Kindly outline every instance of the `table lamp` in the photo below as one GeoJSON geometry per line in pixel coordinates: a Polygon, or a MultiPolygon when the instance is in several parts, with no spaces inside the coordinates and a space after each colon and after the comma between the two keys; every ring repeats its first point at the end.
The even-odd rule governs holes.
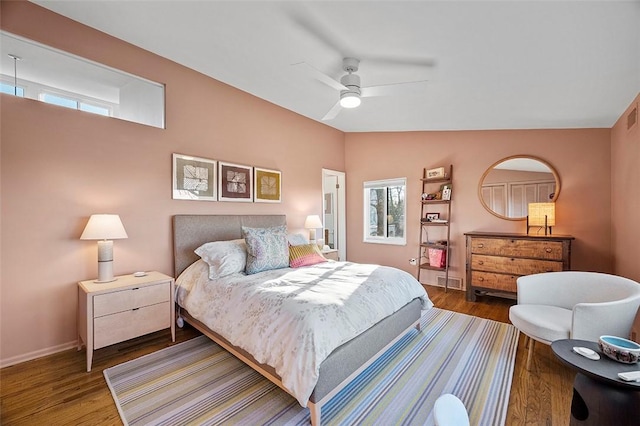
{"type": "Polygon", "coordinates": [[[529,232],[529,227],[545,227],[545,235],[547,235],[547,227],[549,230],[549,235],[551,235],[552,226],[555,226],[555,203],[552,202],[548,203],[528,203],[527,230],[527,235],[529,232]]]}
{"type": "Polygon", "coordinates": [[[319,216],[317,215],[310,215],[306,217],[304,225],[305,228],[310,230],[310,243],[316,243],[316,228],[323,228],[323,225],[319,216]]]}
{"type": "Polygon", "coordinates": [[[82,240],[98,240],[98,279],[94,282],[101,283],[111,282],[116,280],[113,275],[113,243],[112,239],[126,239],[128,237],[119,216],[114,214],[93,214],[90,218],[80,238],[82,240]]]}

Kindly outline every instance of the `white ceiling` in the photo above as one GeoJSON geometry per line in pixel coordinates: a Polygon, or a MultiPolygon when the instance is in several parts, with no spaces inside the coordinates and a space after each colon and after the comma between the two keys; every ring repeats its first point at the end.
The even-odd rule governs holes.
{"type": "Polygon", "coordinates": [[[338,92],[290,65],[305,62],[337,79],[342,75],[341,62],[346,55],[362,59],[359,72],[364,86],[429,79],[426,89],[411,96],[365,98],[359,108],[343,111],[326,124],[346,132],[380,131],[611,127],[640,91],[640,0],[630,1],[438,1],[114,1],[87,0],[81,1],[33,1],[44,7],[153,52],[302,115],[319,121],[338,99],[338,92]]]}

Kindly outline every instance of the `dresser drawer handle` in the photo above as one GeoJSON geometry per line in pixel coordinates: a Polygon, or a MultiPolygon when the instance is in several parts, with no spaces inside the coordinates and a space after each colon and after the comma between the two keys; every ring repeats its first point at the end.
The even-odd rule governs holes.
{"type": "Polygon", "coordinates": [[[483,243],[479,243],[478,246],[478,248],[483,248],[484,246],[484,244],[483,243]]]}
{"type": "Polygon", "coordinates": [[[137,286],[136,288],[132,288],[131,290],[139,290],[139,289],[137,286]]]}
{"type": "Polygon", "coordinates": [[[552,251],[552,249],[548,248],[545,249],[546,253],[551,253],[552,251]]]}
{"type": "Polygon", "coordinates": [[[138,307],[134,308],[131,310],[134,311],[141,309],[138,307]]]}
{"type": "Polygon", "coordinates": [[[515,259],[514,258],[510,258],[510,261],[515,261],[515,259]]]}
{"type": "Polygon", "coordinates": [[[484,278],[483,277],[479,277],[478,280],[478,281],[483,282],[484,280],[484,278]]]}
{"type": "Polygon", "coordinates": [[[484,262],[482,261],[478,261],[479,266],[480,265],[484,265],[484,262]]]}

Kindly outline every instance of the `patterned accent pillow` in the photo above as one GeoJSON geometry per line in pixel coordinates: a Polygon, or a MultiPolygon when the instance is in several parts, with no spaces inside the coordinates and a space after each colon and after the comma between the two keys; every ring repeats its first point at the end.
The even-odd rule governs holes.
{"type": "Polygon", "coordinates": [[[245,240],[241,239],[236,240],[209,242],[197,248],[194,252],[204,260],[209,266],[209,279],[214,279],[240,272],[244,272],[247,259],[247,249],[245,240]]]}
{"type": "Polygon", "coordinates": [[[289,246],[289,261],[290,267],[295,268],[304,266],[308,266],[328,261],[321,253],[317,245],[318,244],[307,244],[305,245],[289,246]]]}
{"type": "Polygon", "coordinates": [[[289,252],[288,247],[286,225],[268,228],[256,228],[242,227],[242,231],[245,238],[247,249],[247,259],[245,271],[248,274],[253,274],[264,271],[275,269],[285,268],[289,266],[289,252]]]}

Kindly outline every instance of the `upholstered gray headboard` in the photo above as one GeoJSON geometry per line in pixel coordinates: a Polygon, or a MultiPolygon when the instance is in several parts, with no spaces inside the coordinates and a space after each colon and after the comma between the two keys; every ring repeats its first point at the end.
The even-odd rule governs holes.
{"type": "Polygon", "coordinates": [[[286,225],[286,215],[174,215],[173,221],[174,267],[174,272],[176,279],[181,272],[194,262],[200,258],[193,251],[206,242],[230,240],[242,238],[242,226],[255,227],[259,228],[286,225]]]}

